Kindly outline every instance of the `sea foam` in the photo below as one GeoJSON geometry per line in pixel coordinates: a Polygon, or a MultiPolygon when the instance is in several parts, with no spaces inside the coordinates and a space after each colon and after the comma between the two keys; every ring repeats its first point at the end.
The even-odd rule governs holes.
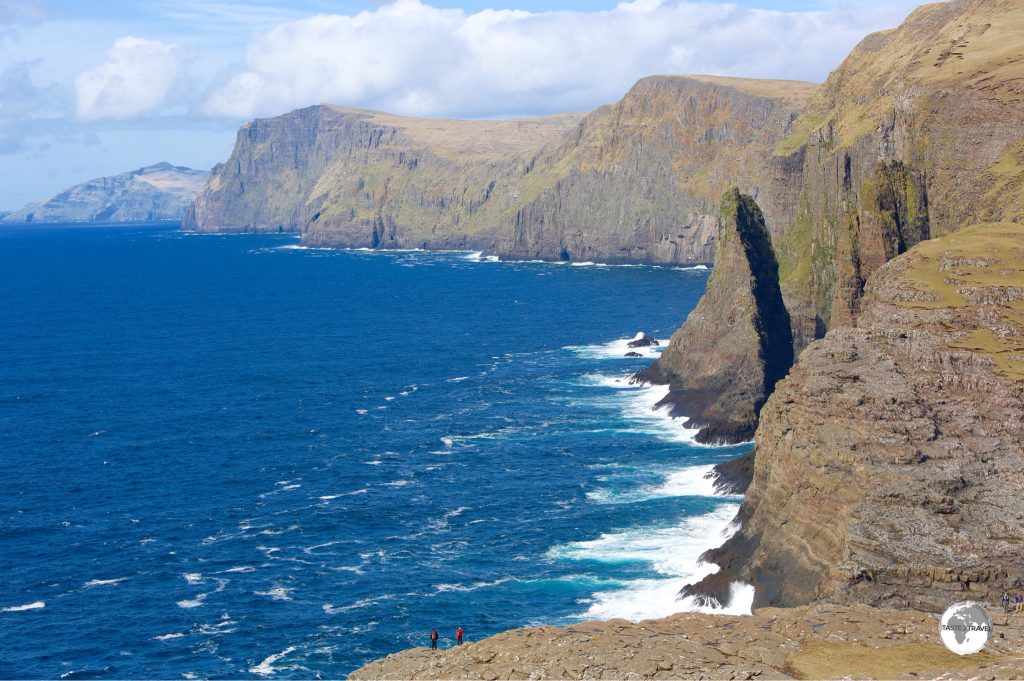
{"type": "MultiPolygon", "coordinates": [[[[687,518],[677,525],[668,527],[642,527],[604,534],[593,540],[573,542],[553,547],[548,556],[562,560],[608,563],[645,563],[660,576],[626,582],[626,587],[595,592],[587,610],[578,616],[582,619],[602,619],[623,618],[635,621],[666,616],[678,612],[697,609],[697,604],[691,599],[678,599],[678,593],[681,588],[717,571],[719,567],[699,560],[703,552],[721,545],[735,530],[734,520],[739,504],[727,503],[708,514],[687,518]]],[[[741,611],[744,604],[738,602],[734,607],[741,611]]]]}

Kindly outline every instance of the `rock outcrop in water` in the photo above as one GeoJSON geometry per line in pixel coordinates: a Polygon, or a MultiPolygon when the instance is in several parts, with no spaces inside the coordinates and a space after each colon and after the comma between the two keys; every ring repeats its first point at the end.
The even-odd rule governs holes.
{"type": "Polygon", "coordinates": [[[800,107],[815,87],[808,83],[720,78],[657,76],[640,80],[620,102],[589,114],[502,121],[464,121],[417,119],[329,106],[314,107],[243,125],[230,160],[217,166],[184,226],[199,231],[301,231],[304,245],[385,248],[474,248],[496,253],[505,258],[650,263],[709,263],[714,257],[718,196],[733,183],[755,195],[769,192],[771,151],[786,135],[800,107]]]}
{"type": "Polygon", "coordinates": [[[118,175],[94,179],[62,191],[46,201],[32,203],[19,210],[0,217],[5,222],[140,222],[181,220],[209,176],[207,172],[163,163],[159,163],[118,175]]]}
{"type": "Polygon", "coordinates": [[[740,511],[742,529],[722,547],[706,556],[724,569],[688,591],[722,598],[732,580],[752,583],[756,589],[755,605],[795,605],[818,600],[939,611],[960,597],[995,603],[1004,589],[1018,591],[1024,586],[1024,567],[1020,560],[1024,543],[1024,225],[997,223],[971,227],[920,245],[879,269],[868,282],[856,326],[836,329],[808,347],[764,407],[757,435],[754,477],[740,511]]]}
{"type": "Polygon", "coordinates": [[[778,268],[763,216],[755,201],[735,188],[725,192],[721,204],[715,265],[704,296],[655,363],[634,377],[634,382],[669,383],[670,391],[661,404],[672,404],[674,415],[687,418],[688,426],[701,428],[696,438],[702,442],[741,442],[751,439],[757,425],[758,414],[778,380],[785,376],[793,361],[793,346],[790,324],[779,287],[778,268]]]}

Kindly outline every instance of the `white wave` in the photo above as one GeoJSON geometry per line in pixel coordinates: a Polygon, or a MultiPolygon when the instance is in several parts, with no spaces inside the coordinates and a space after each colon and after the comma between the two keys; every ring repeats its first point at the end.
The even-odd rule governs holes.
{"type": "Polygon", "coordinates": [[[177,606],[184,609],[189,609],[202,606],[208,594],[201,594],[193,599],[184,599],[176,602],[177,606]]]}
{"type": "Polygon", "coordinates": [[[562,349],[571,351],[580,356],[591,359],[626,359],[626,353],[635,352],[646,358],[655,358],[666,348],[667,341],[659,339],[659,345],[630,348],[627,343],[640,338],[642,333],[633,338],[622,338],[600,344],[566,346],[562,349]]]}
{"type": "Polygon", "coordinates": [[[162,641],[175,639],[184,637],[187,634],[180,632],[170,633],[153,637],[153,641],[154,640],[162,641]]]}
{"type": "Polygon", "coordinates": [[[714,470],[714,464],[687,467],[667,473],[661,484],[620,492],[614,492],[603,489],[594,490],[587,493],[588,498],[599,503],[632,503],[646,501],[653,499],[690,496],[707,497],[722,496],[740,499],[739,495],[726,495],[719,492],[714,486],[718,476],[714,470]]]}
{"type": "Polygon", "coordinates": [[[268,590],[255,592],[256,595],[265,596],[278,601],[289,601],[293,600],[291,594],[289,593],[295,589],[276,585],[268,590]]]}
{"type": "Polygon", "coordinates": [[[729,601],[724,605],[714,599],[704,599],[692,596],[688,596],[680,601],[683,610],[716,614],[743,615],[752,615],[752,607],[755,594],[755,586],[740,582],[731,582],[730,587],[729,601]]]}
{"type": "Polygon", "coordinates": [[[192,584],[197,584],[201,583],[202,579],[202,575],[199,573],[185,573],[180,575],[185,579],[187,583],[192,584]]]}
{"type": "Polygon", "coordinates": [[[296,650],[295,646],[290,646],[281,652],[270,655],[257,665],[251,667],[248,672],[262,676],[268,676],[273,674],[277,671],[273,665],[279,660],[296,650]]]}
{"type": "Polygon", "coordinates": [[[578,616],[587,619],[625,618],[634,621],[665,616],[695,607],[693,602],[676,598],[681,588],[718,571],[718,566],[700,561],[702,553],[721,544],[736,530],[733,521],[739,506],[730,502],[705,515],[687,518],[674,527],[642,527],[604,534],[594,540],[573,542],[553,547],[548,556],[563,560],[609,563],[646,563],[662,577],[633,580],[626,587],[601,591],[594,594],[588,610],[578,616]]]}
{"type": "Polygon", "coordinates": [[[11,606],[0,608],[0,611],[5,612],[18,612],[39,609],[45,608],[45,601],[36,601],[28,604],[13,606],[11,606]]]}
{"type": "Polygon", "coordinates": [[[598,263],[590,261],[581,261],[579,262],[571,262],[570,265],[574,267],[607,267],[610,265],[603,263],[598,263]]]}
{"type": "Polygon", "coordinates": [[[369,410],[360,408],[355,410],[357,414],[364,415],[365,415],[369,412],[367,411],[369,410]]]}
{"type": "Polygon", "coordinates": [[[299,244],[289,244],[275,247],[271,250],[286,250],[309,251],[321,251],[332,252],[338,250],[326,247],[321,247],[307,246],[299,244]]]}
{"type": "Polygon", "coordinates": [[[454,592],[470,592],[475,590],[497,586],[510,581],[518,581],[511,577],[505,577],[490,581],[481,581],[470,584],[440,584],[435,586],[435,594],[439,593],[454,592]]]}
{"type": "Polygon", "coordinates": [[[699,263],[698,265],[677,267],[672,268],[673,270],[680,271],[705,271],[711,268],[699,263]]]}
{"type": "Polygon", "coordinates": [[[700,429],[685,426],[686,419],[671,416],[672,405],[655,406],[668,395],[669,390],[668,386],[649,385],[624,394],[622,411],[625,417],[643,427],[644,431],[669,441],[698,445],[695,439],[700,429]]]}
{"type": "Polygon", "coordinates": [[[455,377],[448,379],[447,378],[447,382],[461,382],[469,379],[471,377],[467,376],[457,376],[459,377],[455,377]]]}
{"type": "Polygon", "coordinates": [[[224,573],[248,573],[253,572],[257,569],[252,566],[237,566],[221,571],[224,573]]]}
{"type": "Polygon", "coordinates": [[[327,614],[336,614],[364,608],[374,605],[383,601],[390,600],[393,596],[385,595],[372,598],[361,599],[349,605],[343,606],[335,606],[331,604],[326,604],[322,605],[322,610],[327,614]]]}
{"type": "Polygon", "coordinates": [[[108,586],[117,584],[126,581],[127,577],[122,578],[108,579],[95,579],[87,581],[83,586],[83,588],[91,588],[101,586],[108,586]]]}
{"type": "Polygon", "coordinates": [[[580,385],[588,387],[602,387],[620,389],[638,389],[643,386],[630,384],[630,375],[625,375],[585,374],[578,379],[580,385]]]}

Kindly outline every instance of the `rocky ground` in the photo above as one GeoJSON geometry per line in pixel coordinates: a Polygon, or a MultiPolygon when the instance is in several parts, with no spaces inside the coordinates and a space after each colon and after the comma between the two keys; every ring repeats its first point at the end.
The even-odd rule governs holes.
{"type": "Polygon", "coordinates": [[[353,672],[350,679],[670,679],[713,678],[718,679],[861,678],[1024,679],[1024,614],[1005,614],[991,606],[995,629],[984,653],[960,657],[948,651],[939,640],[938,615],[910,611],[891,611],[868,607],[815,605],[786,609],[765,608],[745,617],[687,613],[634,624],[624,620],[580,623],[572,626],[519,629],[441,652],[420,648],[396,653],[353,672]]]}

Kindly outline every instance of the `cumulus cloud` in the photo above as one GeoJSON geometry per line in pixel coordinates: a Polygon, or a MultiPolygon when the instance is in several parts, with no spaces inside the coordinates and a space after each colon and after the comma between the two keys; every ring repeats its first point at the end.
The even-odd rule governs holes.
{"type": "Polygon", "coordinates": [[[61,116],[64,112],[65,94],[60,87],[54,84],[37,85],[32,78],[32,72],[39,64],[38,60],[16,62],[0,71],[0,154],[8,154],[22,150],[27,140],[38,132],[44,122],[61,116]]]}
{"type": "Polygon", "coordinates": [[[74,79],[76,98],[76,115],[80,120],[129,119],[155,111],[167,104],[170,97],[180,86],[184,77],[186,56],[184,51],[176,45],[139,37],[123,37],[116,40],[103,63],[80,73],[74,79]]]}
{"type": "Polygon", "coordinates": [[[352,16],[323,14],[282,24],[254,38],[248,45],[244,64],[213,83],[200,107],[202,114],[238,118],[275,114],[314,103],[329,102],[415,115],[493,116],[590,109],[618,98],[637,78],[654,73],[702,73],[769,78],[822,79],[866,33],[898,24],[917,0],[866,4],[854,12],[842,4],[818,12],[784,12],[753,9],[731,4],[674,0],[636,0],[599,12],[488,10],[473,13],[432,7],[415,0],[401,0],[352,16]]]}

